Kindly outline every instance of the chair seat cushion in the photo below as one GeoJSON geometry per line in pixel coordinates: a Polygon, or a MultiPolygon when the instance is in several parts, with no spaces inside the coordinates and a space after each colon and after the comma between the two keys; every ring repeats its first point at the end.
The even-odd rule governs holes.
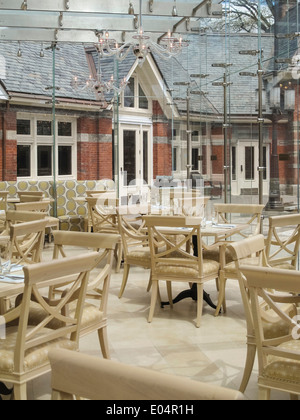
{"type": "MultiPolygon", "coordinates": [[[[240,266],[242,267],[243,265],[258,266],[260,265],[260,258],[258,257],[249,257],[251,258],[247,258],[240,260],[240,266]]],[[[236,271],[235,261],[231,263],[226,265],[225,270],[226,274],[229,273],[235,273],[236,271]]]]}
{"type": "Polygon", "coordinates": [[[149,247],[139,247],[141,248],[132,249],[127,255],[128,258],[131,259],[141,260],[141,261],[150,263],[151,256],[149,247]]]}
{"type": "MultiPolygon", "coordinates": [[[[220,254],[219,249],[215,249],[211,250],[204,250],[203,253],[203,258],[206,259],[213,260],[219,262],[220,260],[220,254]]],[[[225,258],[226,264],[233,262],[233,260],[231,252],[227,249],[225,251],[225,258]]]]}
{"type": "MultiPolygon", "coordinates": [[[[104,314],[99,309],[99,305],[98,307],[92,304],[86,302],[84,305],[81,324],[81,330],[89,326],[102,322],[104,318],[104,314]]],[[[38,325],[44,319],[47,314],[39,304],[33,302],[31,304],[29,318],[29,325],[38,325]]],[[[62,327],[62,322],[56,319],[50,322],[46,327],[52,329],[57,329],[62,327]]],[[[70,309],[69,315],[74,318],[76,307],[76,302],[74,302],[69,305],[70,309]]]]}
{"type": "MultiPolygon", "coordinates": [[[[300,356],[299,360],[295,360],[277,357],[278,356],[269,356],[267,365],[263,372],[263,377],[266,378],[285,382],[294,383],[300,384],[300,356]]],[[[296,351],[300,353],[300,340],[291,340],[276,347],[279,349],[287,350],[295,352],[296,351]]]]}
{"type": "MultiPolygon", "coordinates": [[[[48,353],[50,349],[57,348],[61,348],[71,350],[76,350],[76,343],[73,342],[66,338],[59,338],[46,344],[40,345],[27,350],[25,353],[24,365],[23,366],[25,372],[42,366],[48,363],[48,353]]],[[[6,339],[2,341],[0,339],[0,373],[12,373],[15,371],[14,358],[14,352],[16,345],[18,327],[8,327],[6,333],[6,339]]],[[[40,337],[52,330],[45,328],[35,337],[40,337]]],[[[31,331],[35,327],[29,327],[27,331],[31,331]]]]}
{"type": "Polygon", "coordinates": [[[271,267],[278,269],[289,270],[295,270],[295,267],[291,264],[287,262],[283,263],[279,263],[273,262],[275,263],[270,262],[271,267]]]}
{"type": "MultiPolygon", "coordinates": [[[[169,259],[167,264],[159,263],[157,266],[156,273],[158,276],[162,276],[183,277],[188,281],[193,278],[199,278],[199,272],[197,268],[193,268],[190,264],[186,263],[183,258],[182,265],[178,265],[178,258],[174,260],[174,264],[172,264],[172,259],[169,259]]],[[[206,276],[216,274],[218,275],[219,270],[220,266],[218,262],[211,260],[203,260],[203,275],[206,276]]]]}

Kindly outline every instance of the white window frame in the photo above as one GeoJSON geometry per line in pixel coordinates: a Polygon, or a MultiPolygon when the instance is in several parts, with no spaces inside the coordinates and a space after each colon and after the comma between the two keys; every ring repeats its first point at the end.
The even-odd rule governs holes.
{"type": "Polygon", "coordinates": [[[134,107],[125,107],[124,102],[125,91],[122,95],[121,108],[129,112],[134,112],[146,114],[151,112],[152,114],[152,101],[148,96],[143,85],[141,82],[140,78],[135,74],[129,78],[134,80],[134,107]],[[146,109],[139,108],[139,86],[141,86],[148,101],[148,108],[146,109]]]}
{"type": "MultiPolygon", "coordinates": [[[[72,180],[77,179],[77,118],[58,116],[56,118],[56,149],[55,153],[56,165],[56,176],[57,180],[72,180]],[[58,146],[72,146],[72,174],[68,175],[59,175],[58,172],[59,167],[58,162],[58,146]],[[67,122],[72,124],[72,137],[58,137],[58,126],[59,122],[67,122]]],[[[54,121],[51,115],[40,114],[18,113],[17,116],[17,120],[30,120],[31,130],[30,129],[31,135],[17,135],[17,145],[31,146],[31,169],[30,167],[31,177],[18,177],[18,180],[41,180],[46,181],[53,180],[54,175],[53,170],[53,153],[52,156],[52,176],[38,176],[38,161],[37,163],[38,156],[37,152],[38,146],[49,146],[53,147],[53,132],[51,136],[37,136],[37,121],[54,121]]]]}

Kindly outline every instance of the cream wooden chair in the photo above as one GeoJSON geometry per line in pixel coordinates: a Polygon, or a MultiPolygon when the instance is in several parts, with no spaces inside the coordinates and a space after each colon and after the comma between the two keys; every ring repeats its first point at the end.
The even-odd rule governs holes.
{"type": "Polygon", "coordinates": [[[297,268],[299,250],[300,240],[300,214],[294,214],[292,215],[287,215],[272,217],[269,218],[269,229],[268,236],[266,240],[266,256],[268,265],[275,268],[296,270],[297,268]]]}
{"type": "Polygon", "coordinates": [[[40,262],[44,243],[45,229],[48,221],[42,220],[37,221],[22,223],[16,225],[12,225],[10,229],[10,242],[8,251],[12,262],[16,264],[34,264],[40,262]]]}
{"type": "MultiPolygon", "coordinates": [[[[123,279],[119,294],[119,298],[122,298],[127,284],[130,268],[132,266],[144,267],[146,269],[151,269],[151,258],[149,244],[149,239],[147,233],[145,230],[145,223],[138,215],[136,218],[128,217],[128,215],[122,215],[118,212],[119,227],[122,240],[123,250],[124,266],[123,279]]],[[[151,271],[150,276],[148,290],[151,283],[151,271]]]]}
{"type": "MultiPolygon", "coordinates": [[[[225,237],[219,237],[215,239],[218,241],[226,241],[224,243],[228,244],[232,242],[232,240],[240,240],[260,234],[261,229],[263,205],[249,204],[250,205],[238,204],[214,204],[215,218],[215,222],[218,224],[231,224],[235,222],[237,217],[244,215],[242,224],[249,225],[249,229],[241,231],[240,233],[236,234],[234,238],[225,237]],[[236,218],[233,221],[232,218],[236,218]]],[[[232,262],[232,256],[228,249],[226,247],[207,251],[204,251],[204,258],[219,261],[222,267],[232,262]],[[222,249],[222,254],[220,254],[219,249],[222,249]]],[[[223,306],[223,311],[226,312],[226,303],[225,296],[226,278],[222,268],[217,283],[217,287],[219,291],[219,302],[215,314],[217,317],[220,313],[221,306],[223,306]]]]}
{"type": "Polygon", "coordinates": [[[197,314],[196,327],[200,327],[203,305],[203,286],[205,282],[218,278],[220,266],[218,262],[211,260],[205,260],[201,251],[205,245],[202,241],[201,234],[201,218],[186,217],[180,216],[176,217],[152,216],[145,216],[144,219],[148,229],[151,258],[152,280],[152,289],[151,304],[148,322],[152,322],[158,295],[158,286],[160,281],[167,281],[168,296],[171,308],[173,308],[171,286],[171,282],[177,282],[189,284],[193,283],[197,284],[197,314]],[[187,251],[194,235],[197,237],[198,253],[198,257],[192,255],[187,251]],[[172,243],[168,237],[177,231],[180,235],[184,235],[183,239],[177,244],[172,243]]]}
{"type": "MultiPolygon", "coordinates": [[[[242,223],[250,225],[248,231],[244,230],[238,234],[241,235],[242,239],[251,236],[256,235],[261,233],[261,220],[262,212],[265,206],[264,205],[248,204],[215,204],[214,207],[216,223],[221,224],[231,224],[236,222],[236,218],[244,215],[242,223]]],[[[223,238],[219,238],[220,241],[223,238]]]]}
{"type": "Polygon", "coordinates": [[[40,212],[47,212],[51,203],[50,200],[42,200],[44,201],[36,202],[29,202],[15,203],[15,210],[17,211],[21,211],[40,212]]]}
{"type": "Polygon", "coordinates": [[[209,197],[183,197],[185,198],[180,198],[174,201],[174,214],[187,216],[200,217],[204,218],[205,216],[205,212],[209,199],[209,197]]]}
{"type": "Polygon", "coordinates": [[[49,207],[51,203],[50,200],[44,200],[40,202],[33,202],[17,203],[15,204],[15,208],[17,212],[45,212],[47,215],[48,224],[47,225],[47,233],[49,240],[49,242],[51,242],[52,234],[53,234],[53,230],[59,230],[59,219],[51,216],[49,214],[49,207]]]}
{"type": "Polygon", "coordinates": [[[6,214],[8,207],[7,209],[8,204],[7,203],[9,192],[6,192],[0,191],[0,231],[1,231],[5,230],[6,222],[6,214]]]}
{"type": "MultiPolygon", "coordinates": [[[[106,195],[100,198],[98,197],[87,197],[86,200],[88,204],[89,217],[92,223],[93,231],[95,233],[100,233],[119,234],[119,228],[117,215],[116,210],[119,204],[119,200],[115,199],[115,194],[114,192],[106,196],[106,195]]],[[[116,261],[116,272],[119,272],[120,270],[122,259],[122,244],[121,242],[116,245],[115,255],[116,261]]]]}
{"type": "Polygon", "coordinates": [[[259,376],[258,380],[259,392],[259,399],[264,400],[270,398],[270,391],[273,389],[290,393],[292,399],[300,395],[300,350],[299,317],[295,311],[288,312],[283,305],[299,304],[300,300],[299,293],[299,272],[288,270],[282,270],[274,268],[261,268],[248,266],[244,266],[240,269],[245,277],[243,288],[247,288],[250,292],[251,310],[251,316],[253,320],[259,364],[259,376]],[[277,324],[280,322],[285,326],[280,335],[270,337],[266,332],[264,325],[266,314],[262,307],[266,307],[271,316],[267,318],[273,324],[275,319],[277,324]]]}
{"type": "MultiPolygon", "coordinates": [[[[98,197],[100,194],[104,194],[106,191],[105,187],[103,184],[103,189],[97,190],[87,190],[86,192],[86,196],[92,198],[98,197]]],[[[88,214],[86,220],[85,218],[85,222],[86,226],[85,227],[87,232],[92,232],[92,228],[93,226],[92,222],[91,215],[88,208],[88,214]]]]}
{"type": "Polygon", "coordinates": [[[79,334],[89,272],[97,263],[99,256],[97,252],[77,258],[72,258],[59,261],[53,261],[24,267],[25,279],[24,293],[21,304],[11,311],[4,315],[6,326],[6,340],[0,340],[0,380],[14,384],[14,397],[18,400],[27,398],[26,388],[27,382],[40,376],[50,371],[50,366],[48,358],[48,353],[51,348],[64,348],[77,351],[79,334]],[[57,287],[64,282],[66,276],[73,276],[73,281],[62,297],[55,301],[51,301],[41,295],[41,289],[51,286],[57,287]],[[28,322],[30,305],[32,299],[38,302],[43,308],[47,314],[41,323],[33,327],[28,322]],[[54,330],[47,328],[47,324],[55,319],[62,322],[61,328],[54,330]],[[73,317],[68,310],[68,303],[76,301],[76,309],[73,317]],[[15,320],[19,320],[17,327],[10,327],[9,323],[15,320]]]}
{"type": "MultiPolygon", "coordinates": [[[[107,326],[108,322],[107,315],[107,309],[108,297],[114,250],[117,242],[121,240],[120,235],[108,234],[101,234],[70,232],[61,232],[54,232],[54,246],[53,259],[66,258],[70,252],[80,251],[79,257],[83,250],[88,253],[88,249],[98,251],[100,255],[99,260],[97,260],[97,266],[93,267],[90,276],[90,280],[88,286],[87,296],[88,301],[85,302],[83,310],[82,326],[79,335],[84,336],[92,332],[97,331],[100,345],[104,358],[110,358],[107,336],[107,326]],[[99,302],[95,304],[90,301],[99,302]]],[[[31,313],[31,323],[35,322],[40,319],[44,314],[36,307],[31,313]]],[[[53,300],[57,292],[61,293],[58,289],[50,288],[49,297],[53,300]]]]}
{"type": "Polygon", "coordinates": [[[10,234],[10,228],[13,224],[14,225],[21,223],[24,223],[41,220],[45,220],[47,216],[47,214],[43,212],[20,211],[11,210],[7,212],[6,217],[6,226],[5,230],[0,234],[6,236],[10,234]]]}
{"type": "Polygon", "coordinates": [[[44,193],[39,191],[28,191],[24,192],[24,191],[17,192],[17,193],[21,203],[32,202],[37,202],[42,201],[44,197],[44,193]]]}
{"type": "MultiPolygon", "coordinates": [[[[241,271],[242,264],[253,264],[253,261],[256,266],[262,266],[265,261],[265,240],[263,235],[258,235],[239,241],[228,246],[228,252],[230,252],[233,262],[224,267],[223,277],[238,280],[242,296],[247,324],[247,355],[244,373],[240,388],[240,392],[244,393],[247,387],[252,372],[256,354],[256,346],[253,320],[250,309],[250,304],[249,295],[245,287],[243,277],[241,271]]],[[[266,309],[265,314],[264,331],[270,336],[276,337],[284,331],[284,327],[276,317],[271,318],[271,312],[266,309]]],[[[221,289],[218,310],[221,305],[223,296],[221,289]]],[[[295,309],[289,306],[285,310],[291,311],[295,309]]]]}
{"type": "MultiPolygon", "coordinates": [[[[95,357],[64,350],[51,350],[49,355],[52,371],[52,400],[74,400],[75,396],[91,400],[117,401],[115,400],[130,401],[146,400],[151,401],[208,400],[244,400],[243,395],[235,390],[227,389],[196,381],[135,366],[129,366],[110,360],[100,360],[95,357]]],[[[181,414],[193,414],[188,411],[181,414]]]]}
{"type": "Polygon", "coordinates": [[[267,266],[265,250],[265,239],[263,235],[255,235],[240,241],[228,243],[224,242],[220,249],[221,249],[220,256],[220,270],[218,282],[219,290],[219,297],[216,311],[215,312],[215,317],[219,316],[222,307],[224,314],[227,309],[226,304],[226,283],[228,279],[235,280],[239,280],[239,271],[237,270],[236,261],[235,246],[240,252],[238,259],[244,259],[245,264],[257,266],[267,266]],[[228,261],[232,261],[227,264],[225,263],[228,261]]]}

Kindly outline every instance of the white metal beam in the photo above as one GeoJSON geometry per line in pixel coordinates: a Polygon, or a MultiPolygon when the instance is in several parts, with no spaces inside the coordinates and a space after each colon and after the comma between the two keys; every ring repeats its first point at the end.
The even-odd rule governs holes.
{"type": "MultiPolygon", "coordinates": [[[[123,16],[117,17],[110,15],[101,16],[91,15],[65,14],[63,16],[57,12],[44,12],[2,11],[0,15],[0,27],[54,29],[89,30],[106,30],[110,31],[117,30],[136,32],[139,27],[138,20],[135,25],[135,16],[123,16]]],[[[153,17],[147,16],[143,18],[143,28],[145,32],[163,32],[174,27],[179,20],[171,17],[153,17]]],[[[177,32],[188,32],[184,20],[177,29],[177,32]]]]}
{"type": "MultiPolygon", "coordinates": [[[[19,10],[52,12],[85,13],[108,14],[123,14],[128,15],[129,5],[129,0],[109,0],[111,1],[87,0],[85,1],[79,0],[0,0],[0,10],[19,10]]],[[[199,4],[199,0],[194,1],[190,0],[185,1],[181,0],[176,0],[176,6],[179,17],[209,17],[218,16],[222,10],[222,5],[215,0],[202,0],[199,4]]],[[[142,14],[145,16],[168,16],[172,15],[174,1],[146,0],[142,3],[142,14]]],[[[135,14],[139,15],[139,0],[131,0],[135,14]]]]}

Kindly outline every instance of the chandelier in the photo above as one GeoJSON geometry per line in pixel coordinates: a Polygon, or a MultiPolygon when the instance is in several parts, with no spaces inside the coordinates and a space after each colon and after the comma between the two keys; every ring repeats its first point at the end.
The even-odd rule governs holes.
{"type": "Polygon", "coordinates": [[[115,56],[120,61],[124,61],[131,51],[137,58],[141,67],[146,59],[147,55],[151,52],[157,53],[162,58],[167,60],[173,57],[175,57],[181,54],[184,47],[189,45],[188,41],[184,41],[181,37],[179,38],[173,37],[169,29],[168,34],[161,39],[159,44],[152,41],[150,37],[144,33],[142,25],[142,0],[140,0],[140,18],[139,20],[140,26],[137,34],[132,37],[132,41],[126,43],[119,47],[118,43],[113,39],[110,38],[108,32],[102,32],[99,34],[99,41],[96,47],[101,57],[110,57],[115,56]]]}
{"type": "Polygon", "coordinates": [[[96,77],[90,75],[88,79],[85,80],[76,76],[73,77],[71,84],[72,88],[77,91],[87,91],[91,93],[95,93],[99,96],[101,101],[105,103],[105,94],[108,94],[112,92],[117,95],[120,95],[126,88],[128,84],[128,80],[125,78],[119,83],[115,80],[113,74],[108,81],[104,81],[101,69],[100,54],[98,54],[98,66],[97,73],[96,77]]]}

